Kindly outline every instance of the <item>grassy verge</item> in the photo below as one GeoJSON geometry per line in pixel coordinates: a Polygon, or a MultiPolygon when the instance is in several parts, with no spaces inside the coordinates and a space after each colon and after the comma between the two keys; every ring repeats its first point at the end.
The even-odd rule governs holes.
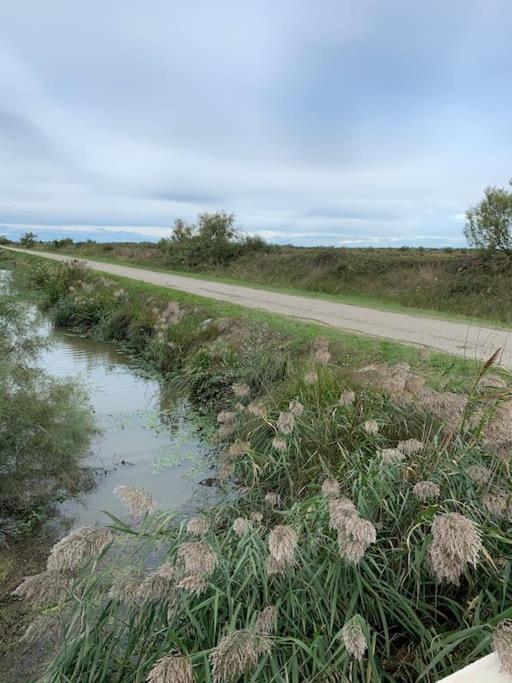
{"type": "Polygon", "coordinates": [[[509,316],[494,317],[490,315],[476,315],[459,312],[455,310],[447,310],[433,305],[427,306],[399,303],[397,297],[391,296],[378,296],[350,290],[342,292],[330,293],[325,292],[320,289],[306,289],[295,286],[288,286],[274,282],[270,283],[262,282],[256,278],[254,273],[248,276],[222,275],[217,271],[194,272],[159,265],[147,260],[132,258],[108,257],[96,254],[90,256],[82,255],[78,249],[49,249],[48,245],[44,245],[44,251],[81,258],[89,258],[100,262],[142,268],[158,272],[168,273],[195,279],[249,287],[266,291],[270,291],[340,303],[411,315],[456,321],[473,325],[477,324],[498,329],[512,329],[512,322],[509,316]]]}
{"type": "Polygon", "coordinates": [[[43,598],[37,601],[41,615],[33,637],[56,637],[55,655],[43,681],[92,680],[104,683],[167,680],[202,683],[238,681],[257,683],[434,681],[489,651],[494,627],[512,614],[512,600],[509,491],[510,391],[489,365],[481,369],[435,354],[420,359],[415,350],[370,339],[362,349],[359,338],[289,321],[137,283],[101,278],[77,266],[15,257],[18,281],[33,289],[58,322],[85,334],[120,343],[138,358],[182,385],[194,403],[217,420],[221,454],[217,477],[227,494],[221,502],[186,524],[176,525],[164,501],[153,501],[141,490],[125,488],[117,492],[130,510],[107,529],[80,531],[55,546],[49,558],[49,571],[34,579],[43,598]],[[465,394],[443,389],[464,386],[465,394]],[[53,590],[57,573],[61,590],[53,590]]]}

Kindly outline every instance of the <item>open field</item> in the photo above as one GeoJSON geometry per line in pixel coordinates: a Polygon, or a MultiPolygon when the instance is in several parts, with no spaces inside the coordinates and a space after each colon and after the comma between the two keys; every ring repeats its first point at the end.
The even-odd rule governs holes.
{"type": "MultiPolygon", "coordinates": [[[[165,287],[176,288],[185,292],[252,308],[265,310],[334,327],[398,341],[453,354],[480,361],[485,360],[498,349],[502,349],[501,362],[507,367],[512,367],[512,349],[509,345],[510,333],[502,330],[433,318],[425,318],[328,301],[260,290],[217,282],[212,282],[137,268],[85,260],[86,265],[98,271],[125,277],[165,287]]],[[[70,260],[69,255],[37,253],[43,257],[59,260],[70,260]]]]}
{"type": "MultiPolygon", "coordinates": [[[[79,246],[64,246],[57,250],[62,253],[74,254],[82,258],[96,258],[136,265],[218,278],[238,284],[258,285],[303,293],[311,293],[339,297],[347,303],[398,310],[415,309],[489,321],[499,324],[512,325],[512,308],[508,294],[512,289],[512,265],[509,258],[499,254],[487,255],[474,250],[380,249],[307,248],[273,246],[238,255],[221,265],[204,264],[191,267],[169,256],[169,251],[155,244],[113,243],[108,244],[84,243],[79,246]]],[[[44,250],[52,249],[51,242],[39,246],[44,250]]]]}
{"type": "Polygon", "coordinates": [[[496,626],[511,615],[509,469],[510,407],[506,373],[500,377],[495,369],[433,353],[420,358],[417,350],[371,338],[358,350],[357,337],[317,326],[209,300],[132,280],[99,276],[75,265],[13,255],[16,283],[34,293],[58,323],[86,335],[119,343],[137,359],[185,389],[192,403],[218,423],[216,478],[228,497],[187,524],[172,525],[173,513],[137,492],[130,492],[132,514],[113,520],[110,529],[96,530],[93,544],[80,536],[64,541],[51,553],[50,568],[61,573],[69,588],[63,600],[42,611],[41,629],[53,624],[57,652],[43,681],[74,680],[93,675],[101,683],[153,680],[165,670],[172,680],[260,683],[434,681],[489,652],[496,626]]]}

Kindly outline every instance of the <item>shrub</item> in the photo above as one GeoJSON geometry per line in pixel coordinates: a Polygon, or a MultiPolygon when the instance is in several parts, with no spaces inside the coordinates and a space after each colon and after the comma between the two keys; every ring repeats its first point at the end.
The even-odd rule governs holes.
{"type": "Polygon", "coordinates": [[[465,235],[471,245],[493,251],[500,251],[512,256],[512,192],[503,188],[489,187],[484,192],[484,199],[476,206],[468,210],[466,214],[467,222],[465,228],[465,235]]]}

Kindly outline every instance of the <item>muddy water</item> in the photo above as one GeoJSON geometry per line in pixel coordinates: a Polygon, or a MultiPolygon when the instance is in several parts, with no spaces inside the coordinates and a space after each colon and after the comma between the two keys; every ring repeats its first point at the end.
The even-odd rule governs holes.
{"type": "Polygon", "coordinates": [[[61,511],[68,521],[67,528],[74,528],[88,524],[101,524],[109,521],[103,510],[126,519],[126,509],[111,493],[116,485],[142,486],[155,497],[160,510],[179,508],[189,509],[206,502],[217,494],[215,490],[199,485],[199,481],[211,475],[210,466],[212,455],[201,435],[201,428],[189,406],[159,381],[142,376],[134,367],[130,360],[113,346],[77,336],[60,329],[53,329],[50,323],[45,323],[43,327],[52,340],[51,347],[42,354],[39,364],[55,377],[71,377],[79,380],[86,389],[100,432],[93,441],[90,454],[84,463],[95,469],[97,483],[93,489],[81,495],[79,499],[68,500],[61,505],[61,511]]]}

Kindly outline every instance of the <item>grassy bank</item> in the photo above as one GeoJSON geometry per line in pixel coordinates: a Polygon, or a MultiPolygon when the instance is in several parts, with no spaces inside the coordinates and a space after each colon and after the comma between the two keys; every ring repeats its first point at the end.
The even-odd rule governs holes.
{"type": "Polygon", "coordinates": [[[0,444],[0,679],[6,682],[30,679],[29,672],[39,663],[44,650],[27,648],[17,642],[33,617],[28,606],[11,594],[27,574],[40,572],[57,534],[51,527],[56,503],[82,490],[91,480],[91,474],[81,466],[81,459],[86,453],[93,430],[93,421],[83,392],[74,382],[56,380],[37,368],[38,356],[46,341],[38,335],[36,311],[11,292],[3,282],[0,304],[0,403],[1,409],[0,444]]]}
{"type": "Polygon", "coordinates": [[[117,492],[130,508],[125,519],[112,519],[111,529],[82,531],[61,542],[49,555],[49,572],[39,575],[41,622],[33,630],[33,638],[53,636],[60,647],[43,680],[228,682],[232,681],[433,681],[490,650],[494,627],[512,612],[509,490],[510,393],[502,377],[495,376],[491,364],[477,373],[473,365],[375,340],[359,346],[359,338],[300,324],[143,285],[98,277],[77,266],[16,257],[16,281],[33,290],[59,323],[82,333],[121,344],[135,356],[183,387],[196,405],[218,421],[217,440],[222,449],[217,478],[230,496],[187,524],[173,525],[173,516],[140,490],[126,489],[117,492]]]}
{"type": "MultiPolygon", "coordinates": [[[[64,246],[58,251],[83,257],[96,258],[142,266],[180,271],[226,279],[236,282],[341,297],[347,302],[373,306],[409,308],[481,319],[508,325],[512,324],[512,309],[507,292],[512,288],[512,266],[509,258],[498,255],[487,255],[471,250],[301,248],[295,247],[271,247],[237,255],[221,265],[190,266],[169,256],[169,250],[165,245],[124,243],[86,244],[64,246]]],[[[39,245],[41,249],[55,250],[50,243],[39,245]]]]}

